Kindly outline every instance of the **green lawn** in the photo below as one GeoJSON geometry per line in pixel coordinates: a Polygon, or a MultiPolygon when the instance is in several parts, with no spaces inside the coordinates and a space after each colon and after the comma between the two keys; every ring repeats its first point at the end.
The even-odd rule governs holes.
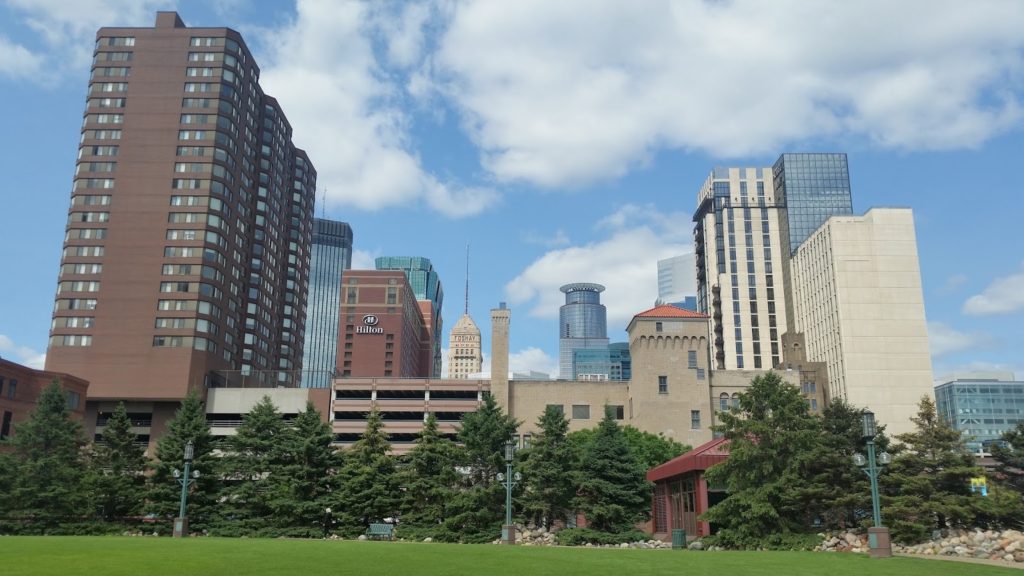
{"type": "Polygon", "coordinates": [[[181,540],[145,537],[0,537],[0,574],[16,574],[22,576],[64,575],[131,576],[229,576],[293,575],[311,576],[408,575],[541,576],[554,573],[560,576],[633,576],[656,575],[715,576],[769,575],[774,576],[873,576],[878,575],[921,576],[972,576],[1021,574],[1015,569],[945,561],[905,558],[871,560],[861,555],[830,553],[744,552],[694,552],[690,551],[551,548],[376,542],[194,538],[181,540]]]}

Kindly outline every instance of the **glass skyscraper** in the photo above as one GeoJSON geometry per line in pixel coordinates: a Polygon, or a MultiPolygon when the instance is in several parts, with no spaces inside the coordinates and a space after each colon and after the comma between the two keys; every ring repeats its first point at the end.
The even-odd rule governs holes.
{"type": "Polygon", "coordinates": [[[560,307],[560,340],[559,359],[560,379],[571,379],[575,377],[573,366],[573,350],[592,348],[608,349],[606,309],[600,302],[600,293],[606,289],[603,285],[590,283],[573,283],[562,286],[560,290],[565,294],[566,303],[560,307]]]}
{"type": "Polygon", "coordinates": [[[309,287],[307,299],[307,316],[301,385],[305,388],[329,388],[337,365],[337,351],[339,334],[340,300],[343,271],[351,268],[353,234],[350,226],[344,222],[315,218],[312,237],[309,287]]]}
{"type": "Polygon", "coordinates": [[[1014,429],[1024,416],[1024,382],[1014,380],[1011,373],[997,378],[968,376],[942,383],[935,388],[936,408],[943,420],[960,431],[968,447],[974,451],[984,450],[984,441],[999,440],[1003,433],[1014,429]]]}
{"type": "Polygon", "coordinates": [[[787,153],[781,155],[772,168],[776,201],[785,206],[787,215],[782,221],[788,228],[789,253],[793,254],[803,241],[833,215],[853,215],[851,188],[846,153],[787,153]]]}
{"type": "Polygon", "coordinates": [[[400,270],[405,272],[417,300],[430,300],[433,317],[431,320],[434,351],[433,358],[433,378],[441,378],[442,372],[441,337],[443,324],[441,314],[443,302],[443,291],[441,281],[430,260],[423,257],[412,257],[387,256],[375,258],[375,266],[377,270],[400,270]]]}

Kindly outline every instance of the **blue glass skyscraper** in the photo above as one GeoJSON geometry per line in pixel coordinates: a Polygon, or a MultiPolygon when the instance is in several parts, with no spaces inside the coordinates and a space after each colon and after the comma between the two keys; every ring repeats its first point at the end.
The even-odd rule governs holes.
{"type": "Polygon", "coordinates": [[[572,380],[575,376],[573,366],[573,352],[578,349],[597,348],[608,349],[606,309],[600,302],[600,293],[606,289],[601,284],[585,283],[573,283],[562,286],[560,290],[565,293],[566,303],[560,307],[559,378],[572,380]]]}
{"type": "Polygon", "coordinates": [[[781,222],[787,228],[790,253],[794,253],[803,241],[833,215],[853,215],[851,188],[846,153],[786,153],[781,155],[772,168],[776,202],[785,206],[786,215],[781,222]]]}
{"type": "Polygon", "coordinates": [[[443,302],[443,291],[441,281],[430,260],[423,257],[410,257],[387,256],[375,258],[375,266],[377,270],[400,270],[405,272],[417,300],[430,300],[433,317],[431,321],[433,327],[432,336],[434,349],[433,360],[433,378],[440,378],[442,373],[441,337],[443,324],[441,314],[443,302]]]}
{"type": "Polygon", "coordinates": [[[340,313],[340,295],[343,271],[351,268],[353,234],[350,226],[344,222],[315,218],[312,237],[309,282],[301,386],[305,388],[329,388],[336,367],[340,313]]]}

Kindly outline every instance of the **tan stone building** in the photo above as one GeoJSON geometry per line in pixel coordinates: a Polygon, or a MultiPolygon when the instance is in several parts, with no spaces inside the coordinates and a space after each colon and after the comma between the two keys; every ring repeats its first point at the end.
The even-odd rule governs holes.
{"type": "MultiPolygon", "coordinates": [[[[522,422],[518,430],[520,443],[527,444],[538,431],[536,423],[548,406],[558,406],[569,421],[570,431],[592,428],[603,418],[606,405],[621,423],[696,447],[712,439],[711,427],[719,410],[727,410],[755,376],[765,371],[711,371],[709,357],[706,316],[672,306],[659,306],[635,315],[627,329],[634,369],[631,381],[555,381],[513,380],[508,377],[508,341],[511,311],[503,305],[492,310],[492,376],[491,380],[449,379],[338,378],[334,382],[334,396],[331,401],[332,427],[341,446],[354,443],[365,428],[365,417],[374,406],[380,411],[395,452],[406,453],[413,445],[426,417],[432,412],[437,417],[441,432],[454,438],[461,415],[476,409],[490,393],[512,416],[522,422]]],[[[797,384],[794,374],[783,373],[784,379],[797,384]]]]}
{"type": "Polygon", "coordinates": [[[472,374],[480,373],[482,366],[481,331],[467,312],[455,323],[450,335],[449,344],[448,377],[454,379],[467,379],[472,374]]]}
{"type": "Polygon", "coordinates": [[[913,217],[911,209],[875,208],[860,216],[834,216],[805,240],[794,255],[791,265],[794,330],[805,335],[807,360],[826,363],[829,377],[828,397],[844,398],[853,405],[871,409],[890,435],[909,431],[914,427],[910,419],[915,414],[921,397],[932,395],[932,373],[913,217]]]}

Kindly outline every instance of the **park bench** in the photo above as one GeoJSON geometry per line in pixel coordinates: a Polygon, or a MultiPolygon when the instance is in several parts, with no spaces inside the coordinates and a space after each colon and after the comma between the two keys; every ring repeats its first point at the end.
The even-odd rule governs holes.
{"type": "Polygon", "coordinates": [[[368,538],[385,538],[389,540],[393,539],[394,524],[386,523],[372,523],[367,530],[366,534],[368,538]]]}

